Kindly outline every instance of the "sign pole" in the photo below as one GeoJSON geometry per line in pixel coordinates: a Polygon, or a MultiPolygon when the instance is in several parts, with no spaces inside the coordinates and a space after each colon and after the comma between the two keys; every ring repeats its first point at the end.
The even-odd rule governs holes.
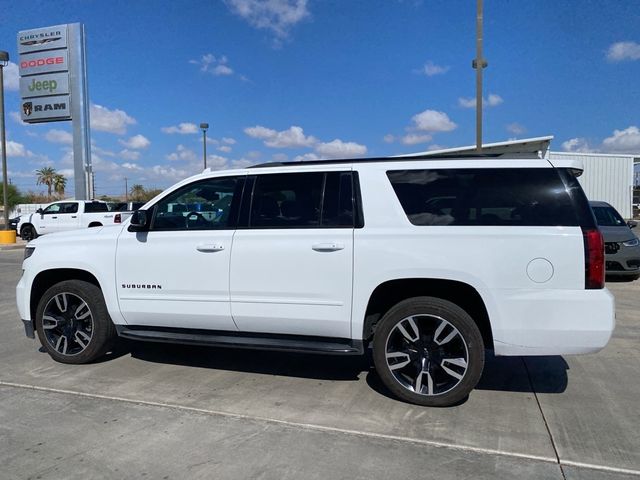
{"type": "Polygon", "coordinates": [[[88,88],[86,76],[86,56],[84,30],[84,26],[78,23],[68,24],[68,34],[70,46],[69,51],[69,76],[71,96],[71,113],[73,129],[74,184],[75,188],[75,198],[79,200],[86,200],[90,198],[90,180],[92,171],[90,141],[88,93],[88,88]]]}

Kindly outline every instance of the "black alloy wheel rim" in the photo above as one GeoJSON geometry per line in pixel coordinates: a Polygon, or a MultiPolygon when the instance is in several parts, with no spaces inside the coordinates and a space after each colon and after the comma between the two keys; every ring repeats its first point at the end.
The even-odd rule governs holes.
{"type": "Polygon", "coordinates": [[[94,330],[94,325],[92,313],[87,303],[76,294],[65,292],[56,295],[50,299],[45,307],[42,320],[42,328],[48,344],[59,354],[70,356],[76,355],[84,351],[90,344],[94,330]]]}
{"type": "Polygon", "coordinates": [[[430,314],[416,314],[404,318],[395,325],[387,337],[385,352],[387,365],[395,380],[404,388],[414,393],[430,397],[446,394],[462,382],[468,369],[469,355],[466,341],[456,327],[442,317],[430,314]]]}

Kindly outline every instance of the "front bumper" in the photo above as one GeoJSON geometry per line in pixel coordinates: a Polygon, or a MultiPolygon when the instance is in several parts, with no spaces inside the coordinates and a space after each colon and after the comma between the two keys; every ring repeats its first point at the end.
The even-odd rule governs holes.
{"type": "Polygon", "coordinates": [[[640,246],[628,247],[621,245],[616,253],[605,254],[605,271],[607,275],[633,276],[640,275],[640,246]]]}

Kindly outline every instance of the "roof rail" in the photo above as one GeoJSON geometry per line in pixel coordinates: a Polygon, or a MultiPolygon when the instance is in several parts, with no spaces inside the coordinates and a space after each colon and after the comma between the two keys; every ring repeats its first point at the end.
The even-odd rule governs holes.
{"type": "MultiPolygon", "coordinates": [[[[306,165],[325,165],[351,163],[366,163],[389,162],[424,161],[433,161],[447,159],[469,159],[480,158],[493,159],[505,156],[512,158],[524,158],[513,154],[512,155],[499,153],[450,153],[452,154],[432,155],[382,157],[339,159],[330,159],[310,160],[283,162],[268,162],[250,166],[246,168],[252,169],[257,168],[284,167],[306,165]]],[[[530,160],[533,157],[525,157],[530,160]]]]}

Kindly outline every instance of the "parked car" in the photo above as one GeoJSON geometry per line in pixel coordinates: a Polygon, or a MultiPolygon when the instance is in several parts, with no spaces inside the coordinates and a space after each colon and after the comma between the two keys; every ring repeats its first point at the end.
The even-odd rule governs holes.
{"type": "Polygon", "coordinates": [[[590,203],[598,225],[603,235],[605,244],[606,274],[613,276],[624,276],[634,280],[640,278],[640,241],[631,229],[637,227],[637,222],[632,220],[626,222],[618,212],[610,204],[600,201],[591,201],[590,203]]]}
{"type": "Polygon", "coordinates": [[[376,369],[384,385],[401,400],[429,406],[451,405],[464,399],[480,380],[487,348],[499,355],[558,355],[596,352],[608,343],[614,327],[614,298],[604,286],[604,245],[586,197],[574,175],[582,167],[577,161],[471,156],[463,158],[416,157],[267,164],[242,170],[206,171],[172,186],[119,227],[68,232],[37,239],[27,246],[17,293],[18,310],[29,338],[36,334],[51,358],[64,363],[89,363],[107,352],[116,336],[137,340],[359,356],[370,348],[376,369]]]}
{"type": "Polygon", "coordinates": [[[123,222],[122,215],[109,212],[106,202],[92,200],[88,201],[65,200],[52,203],[32,214],[20,215],[17,227],[17,231],[22,239],[29,241],[43,234],[114,224],[123,222]]]}
{"type": "Polygon", "coordinates": [[[13,230],[17,230],[17,226],[19,222],[20,216],[9,219],[9,228],[13,230]]]}

